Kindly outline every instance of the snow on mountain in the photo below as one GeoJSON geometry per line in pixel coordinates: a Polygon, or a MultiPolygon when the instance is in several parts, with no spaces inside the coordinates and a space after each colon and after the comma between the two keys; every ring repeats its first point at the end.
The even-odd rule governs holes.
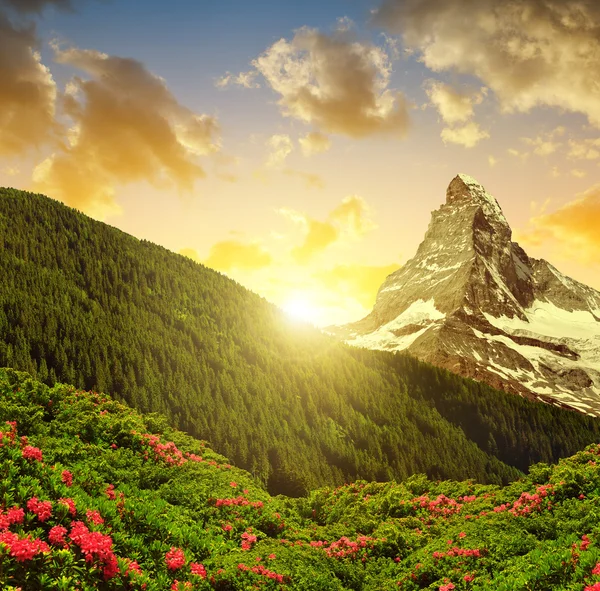
{"type": "Polygon", "coordinates": [[[331,327],[330,331],[351,345],[392,351],[405,350],[424,360],[507,391],[600,416],[600,292],[565,276],[547,262],[530,258],[518,244],[511,241],[512,232],[498,202],[471,176],[460,174],[451,181],[446,193],[446,202],[433,214],[424,239],[413,258],[386,279],[380,289],[372,312],[359,322],[340,327],[331,327]]]}

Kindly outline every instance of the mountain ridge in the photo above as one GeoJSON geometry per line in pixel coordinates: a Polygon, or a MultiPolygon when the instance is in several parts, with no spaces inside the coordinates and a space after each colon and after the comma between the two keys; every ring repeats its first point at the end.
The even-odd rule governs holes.
{"type": "Polygon", "coordinates": [[[496,199],[469,175],[459,174],[448,185],[445,204],[433,212],[428,229],[414,257],[387,278],[380,288],[372,312],[362,320],[342,327],[331,327],[328,331],[349,344],[375,349],[404,350],[422,359],[465,376],[484,381],[493,387],[600,416],[600,293],[564,275],[544,259],[531,259],[512,238],[512,231],[496,199]]]}
{"type": "Polygon", "coordinates": [[[141,411],[164,413],[176,427],[212,443],[215,449],[260,479],[271,491],[295,496],[317,486],[339,484],[361,478],[372,480],[402,479],[420,471],[434,478],[472,478],[484,482],[508,482],[537,461],[555,461],[599,439],[600,420],[524,401],[402,355],[360,350],[342,345],[309,326],[293,323],[277,308],[221,274],[149,242],[139,240],[43,196],[11,190],[0,190],[0,364],[31,373],[46,384],[69,383],[86,390],[107,391],[141,411]]]}

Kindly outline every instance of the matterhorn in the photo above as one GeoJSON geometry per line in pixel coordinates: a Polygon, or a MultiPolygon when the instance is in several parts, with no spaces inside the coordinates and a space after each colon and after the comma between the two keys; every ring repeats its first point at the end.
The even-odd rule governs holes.
{"type": "Polygon", "coordinates": [[[446,193],[446,202],[433,213],[426,235],[415,256],[401,268],[387,277],[380,289],[372,313],[356,323],[330,329],[332,333],[354,346],[391,351],[405,351],[423,360],[506,391],[600,417],[600,292],[567,277],[546,261],[530,258],[518,244],[512,241],[512,231],[497,201],[475,179],[460,173],[451,182],[446,193]]]}

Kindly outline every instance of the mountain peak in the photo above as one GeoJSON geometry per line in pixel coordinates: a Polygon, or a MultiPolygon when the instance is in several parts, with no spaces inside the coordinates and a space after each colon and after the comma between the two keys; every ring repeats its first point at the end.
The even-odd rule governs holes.
{"type": "Polygon", "coordinates": [[[498,219],[508,226],[508,224],[496,199],[489,193],[485,189],[476,179],[464,173],[460,173],[453,178],[448,187],[446,193],[446,204],[449,205],[468,203],[482,206],[485,213],[498,219]]]}
{"type": "Polygon", "coordinates": [[[457,174],[448,185],[445,203],[433,213],[427,232],[414,257],[389,276],[379,290],[374,308],[364,319],[345,328],[343,334],[347,343],[373,349],[406,350],[422,359],[505,390],[563,405],[600,416],[600,293],[566,277],[545,262],[529,258],[523,249],[512,241],[512,232],[497,201],[478,181],[466,174],[457,174]]]}

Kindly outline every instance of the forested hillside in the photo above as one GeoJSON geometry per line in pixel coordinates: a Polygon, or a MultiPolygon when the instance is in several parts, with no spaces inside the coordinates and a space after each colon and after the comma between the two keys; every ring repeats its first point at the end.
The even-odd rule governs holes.
{"type": "Polygon", "coordinates": [[[59,380],[89,390],[107,391],[141,411],[165,413],[177,428],[209,441],[220,452],[264,482],[270,491],[297,495],[317,486],[339,484],[360,478],[371,480],[403,479],[420,471],[434,478],[475,479],[481,482],[509,482],[533,462],[557,460],[600,438],[599,420],[510,396],[399,355],[349,349],[309,327],[291,323],[277,308],[224,276],[154,244],[134,238],[45,197],[9,189],[0,189],[0,364],[27,371],[49,385],[59,380]]]}
{"type": "Polygon", "coordinates": [[[418,474],[403,482],[369,483],[362,481],[340,487],[317,490],[302,498],[271,497],[248,473],[233,467],[205,444],[170,428],[164,419],[156,415],[142,416],[106,395],[61,385],[49,388],[14,370],[0,370],[0,588],[6,591],[136,590],[155,591],[244,591],[250,589],[312,591],[470,590],[517,591],[598,591],[600,587],[600,529],[597,510],[600,497],[600,446],[594,445],[555,466],[536,464],[527,478],[504,487],[452,481],[433,482],[418,474]]]}

